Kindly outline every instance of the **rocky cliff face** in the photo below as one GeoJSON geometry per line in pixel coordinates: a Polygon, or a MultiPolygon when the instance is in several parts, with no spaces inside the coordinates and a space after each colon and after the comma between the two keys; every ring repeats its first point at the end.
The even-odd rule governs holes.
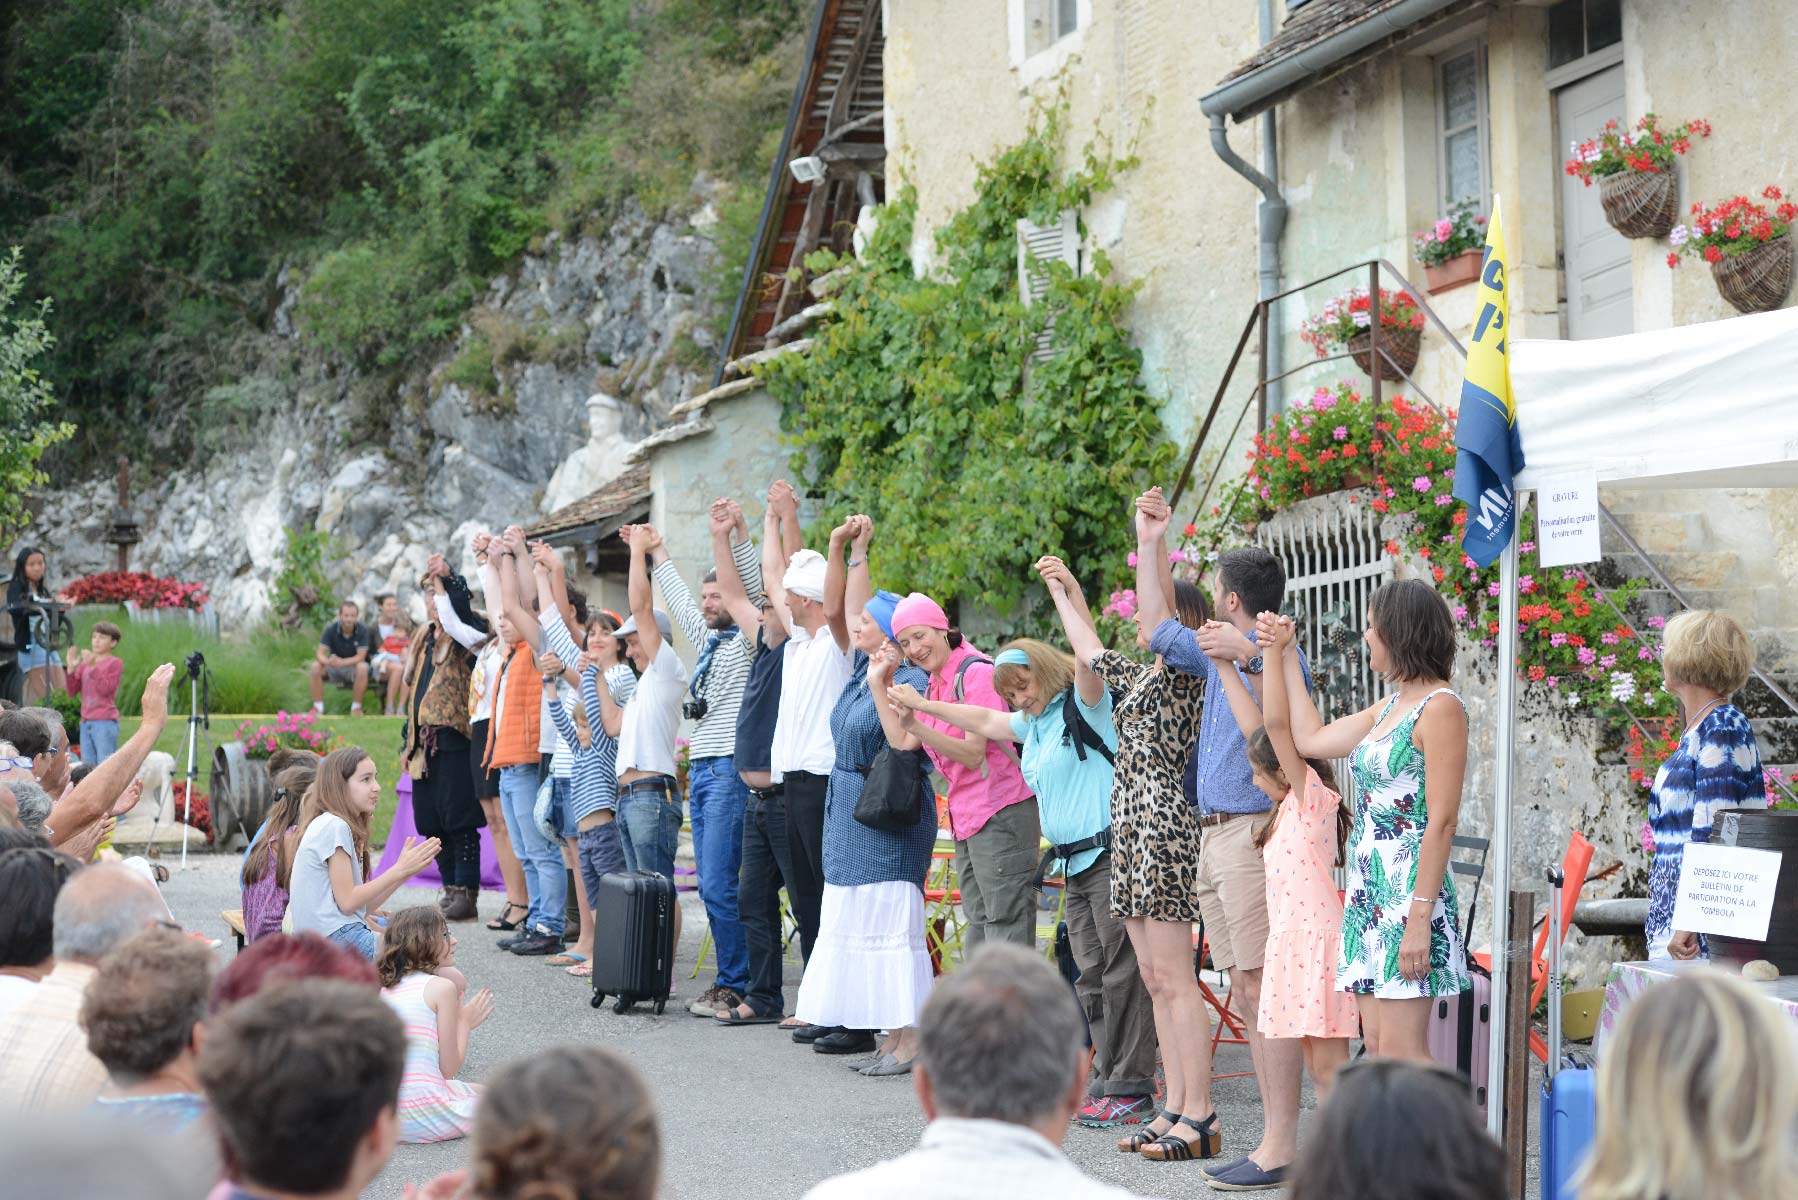
{"type": "MultiPolygon", "coordinates": [[[[238,395],[263,395],[266,409],[251,422],[264,435],[187,463],[135,467],[132,504],[142,523],[143,541],[132,551],[132,568],[207,583],[226,629],[258,620],[286,601],[270,595],[289,528],[322,530],[333,538],[332,581],[342,594],[364,601],[380,590],[406,593],[434,551],[460,562],[471,528],[529,522],[609,480],[632,444],[666,422],[669,408],[707,386],[717,347],[706,306],[714,212],[705,204],[687,218],[656,221],[629,209],[602,233],[570,240],[552,235],[511,273],[496,279],[456,340],[429,369],[408,377],[376,402],[393,406],[387,434],[376,440],[351,433],[356,400],[373,381],[304,349],[290,318],[292,293],[245,358],[259,364],[235,387],[238,395]]],[[[114,550],[104,540],[116,498],[108,477],[67,485],[46,496],[28,536],[50,549],[53,574],[59,580],[114,567],[114,550]]]]}

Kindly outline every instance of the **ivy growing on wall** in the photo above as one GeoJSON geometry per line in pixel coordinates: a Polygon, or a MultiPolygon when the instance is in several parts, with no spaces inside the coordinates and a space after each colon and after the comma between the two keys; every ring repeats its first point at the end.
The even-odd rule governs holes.
{"type": "Polygon", "coordinates": [[[1015,631],[1042,631],[1053,616],[1031,566],[1042,553],[1066,558],[1096,608],[1110,589],[1125,582],[1125,554],[1133,543],[1130,501],[1151,482],[1165,482],[1174,456],[1125,320],[1136,287],[1118,280],[1103,252],[1088,251],[1084,274],[1053,263],[1045,295],[1026,308],[1018,295],[1016,222],[1020,217],[1048,225],[1064,210],[1080,211],[1136,161],[1089,142],[1074,170],[1063,163],[1066,109],[1063,101],[1036,111],[1024,139],[977,168],[976,199],[935,231],[932,267],[919,276],[910,260],[918,202],[908,186],[886,205],[861,258],[815,253],[805,264],[816,273],[843,270],[832,313],[807,351],[770,359],[757,373],[781,405],[796,477],[832,523],[862,511],[876,521],[874,575],[880,586],[925,591],[944,603],[985,605],[1015,631]],[[1048,354],[1032,358],[1046,332],[1048,354]]]}

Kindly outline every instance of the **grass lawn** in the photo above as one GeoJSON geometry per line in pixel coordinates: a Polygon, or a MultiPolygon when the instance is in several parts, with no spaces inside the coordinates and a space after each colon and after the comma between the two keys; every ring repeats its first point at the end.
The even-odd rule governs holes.
{"type": "MultiPolygon", "coordinates": [[[[393,819],[403,718],[370,716],[357,718],[328,716],[320,722],[320,728],[344,744],[363,746],[374,760],[382,792],[371,823],[371,843],[377,847],[384,845],[393,819]]],[[[199,791],[210,793],[211,748],[235,739],[237,729],[242,722],[273,723],[274,714],[249,716],[214,714],[209,730],[202,727],[197,736],[196,764],[199,791]]],[[[175,757],[177,778],[185,778],[187,721],[184,715],[172,715],[155,748],[175,757]]],[[[138,717],[121,718],[121,742],[129,738],[141,724],[138,717]]]]}

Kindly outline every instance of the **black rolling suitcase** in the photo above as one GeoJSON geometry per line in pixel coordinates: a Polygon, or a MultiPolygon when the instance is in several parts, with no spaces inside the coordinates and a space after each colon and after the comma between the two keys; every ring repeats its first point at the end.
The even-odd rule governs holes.
{"type": "Polygon", "coordinates": [[[594,911],[595,929],[591,1005],[598,1009],[608,996],[614,997],[613,1012],[625,1013],[637,1002],[652,1000],[656,1014],[661,1014],[671,993],[675,892],[673,882],[654,872],[626,871],[602,876],[594,911]]]}

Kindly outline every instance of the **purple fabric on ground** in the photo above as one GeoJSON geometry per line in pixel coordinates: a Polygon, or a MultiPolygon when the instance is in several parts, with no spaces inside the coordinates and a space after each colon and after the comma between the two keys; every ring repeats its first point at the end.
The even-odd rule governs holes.
{"type": "MultiPolygon", "coordinates": [[[[402,774],[396,788],[396,810],[386,844],[374,874],[379,875],[394,865],[404,845],[405,839],[418,837],[412,805],[412,782],[409,775],[402,774]]],[[[479,830],[481,847],[481,877],[483,889],[503,892],[504,884],[492,843],[489,828],[483,827],[479,830]]],[[[405,886],[413,887],[441,888],[441,880],[434,862],[405,886]]]]}

